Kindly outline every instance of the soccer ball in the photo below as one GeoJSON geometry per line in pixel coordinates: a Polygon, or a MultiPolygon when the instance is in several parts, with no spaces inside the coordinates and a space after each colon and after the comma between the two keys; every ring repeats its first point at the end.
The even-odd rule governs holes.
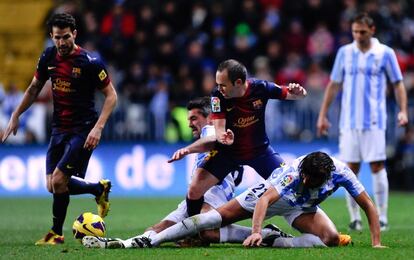
{"type": "Polygon", "coordinates": [[[82,239],[85,235],[94,236],[105,237],[106,229],[105,223],[104,223],[103,219],[99,216],[89,212],[80,215],[75,221],[72,228],[73,234],[75,239],[82,239]]]}

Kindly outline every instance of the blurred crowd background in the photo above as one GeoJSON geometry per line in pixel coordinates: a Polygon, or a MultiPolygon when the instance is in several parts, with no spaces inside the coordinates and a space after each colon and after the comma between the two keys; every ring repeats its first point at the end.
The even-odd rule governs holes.
{"type": "MultiPolygon", "coordinates": [[[[168,142],[191,141],[191,133],[187,126],[185,105],[192,98],[209,94],[215,86],[215,71],[218,64],[225,59],[236,58],[245,64],[251,76],[272,81],[282,85],[294,82],[302,84],[308,91],[308,97],[302,101],[270,101],[267,111],[267,130],[271,141],[298,141],[309,142],[316,139],[316,119],[337,50],[341,45],[352,42],[352,38],[349,21],[357,12],[366,11],[375,19],[377,29],[375,37],[395,50],[403,73],[409,99],[409,120],[413,123],[414,109],[414,0],[343,0],[339,1],[327,0],[211,0],[197,1],[175,0],[115,0],[74,0],[70,1],[54,1],[41,26],[45,29],[45,22],[50,15],[57,12],[68,12],[75,16],[78,26],[77,43],[104,60],[119,96],[119,103],[105,130],[103,139],[107,141],[145,141],[168,142]]],[[[44,143],[48,141],[51,113],[51,98],[50,87],[46,86],[35,106],[21,118],[22,128],[18,136],[10,139],[13,144],[44,143]]],[[[413,138],[414,132],[411,127],[401,128],[396,127],[396,115],[397,109],[392,89],[387,90],[388,102],[388,143],[391,154],[409,155],[404,162],[414,164],[413,138]]],[[[13,82],[0,82],[0,127],[4,128],[12,111],[19,102],[27,85],[18,85],[13,82]]],[[[337,125],[340,93],[330,111],[332,126],[327,139],[336,142],[338,135],[337,125]]],[[[53,45],[44,30],[44,47],[53,45]]],[[[41,52],[41,47],[32,61],[36,61],[41,52]]]]}

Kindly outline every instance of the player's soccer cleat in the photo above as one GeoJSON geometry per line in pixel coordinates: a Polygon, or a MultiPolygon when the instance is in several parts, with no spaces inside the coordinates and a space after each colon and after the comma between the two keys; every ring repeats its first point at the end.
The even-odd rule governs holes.
{"type": "Polygon", "coordinates": [[[102,237],[88,236],[86,236],[82,238],[82,243],[85,247],[90,248],[96,248],[109,249],[124,248],[124,246],[121,240],[119,239],[106,238],[102,237]]]}
{"type": "Polygon", "coordinates": [[[294,237],[294,236],[281,230],[278,226],[275,225],[270,223],[271,224],[267,224],[264,228],[271,229],[272,231],[279,232],[281,237],[294,237]]]}
{"type": "Polygon", "coordinates": [[[105,180],[100,180],[100,184],[103,186],[103,190],[101,194],[95,198],[97,204],[98,210],[98,215],[102,218],[104,218],[108,213],[110,208],[109,197],[109,193],[111,190],[111,181],[109,180],[103,179],[105,180]]]}
{"type": "Polygon", "coordinates": [[[50,230],[44,237],[36,242],[35,245],[54,245],[63,244],[64,242],[64,237],[65,236],[56,234],[53,230],[50,230]]]}
{"type": "Polygon", "coordinates": [[[362,224],[361,220],[355,220],[349,224],[349,230],[352,231],[362,231],[362,224]]]}
{"type": "Polygon", "coordinates": [[[339,242],[338,246],[348,246],[349,244],[353,245],[352,239],[350,235],[344,234],[340,234],[339,237],[339,242]]]}
{"type": "Polygon", "coordinates": [[[273,224],[269,224],[264,227],[265,228],[267,228],[273,230],[265,236],[262,240],[261,246],[268,247],[272,247],[275,239],[282,237],[285,238],[293,238],[293,235],[287,233],[281,230],[280,228],[273,224]]]}
{"type": "Polygon", "coordinates": [[[381,221],[380,222],[380,231],[388,231],[389,229],[388,223],[381,221]]]}
{"type": "Polygon", "coordinates": [[[152,248],[151,239],[147,237],[141,236],[142,237],[137,237],[133,239],[131,244],[132,246],[132,248],[152,248]]]}

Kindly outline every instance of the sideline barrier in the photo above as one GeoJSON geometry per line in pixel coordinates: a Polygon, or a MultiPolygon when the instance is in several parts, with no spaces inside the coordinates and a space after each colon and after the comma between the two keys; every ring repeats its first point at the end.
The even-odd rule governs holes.
{"type": "MultiPolygon", "coordinates": [[[[86,176],[88,181],[97,181],[104,178],[112,180],[112,189],[111,196],[122,197],[156,197],[183,196],[186,192],[193,167],[194,155],[188,156],[180,161],[169,164],[167,161],[174,151],[184,145],[156,144],[112,144],[101,144],[91,158],[86,176]]],[[[48,196],[45,183],[45,156],[48,146],[3,146],[0,150],[0,197],[48,196]]],[[[281,143],[273,146],[287,162],[299,156],[313,151],[320,150],[332,155],[337,156],[337,144],[331,143],[281,143]]],[[[238,194],[261,178],[250,167],[246,167],[243,181],[237,189],[238,194]]],[[[361,168],[360,179],[370,195],[372,193],[370,172],[368,165],[364,164],[361,168]]],[[[344,196],[344,189],[340,188],[334,195],[339,196],[344,196]]]]}

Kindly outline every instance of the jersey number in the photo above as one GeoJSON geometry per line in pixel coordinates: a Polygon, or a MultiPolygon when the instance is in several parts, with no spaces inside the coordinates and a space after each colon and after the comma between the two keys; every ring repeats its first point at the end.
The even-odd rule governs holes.
{"type": "Polygon", "coordinates": [[[257,187],[253,188],[252,187],[252,191],[257,197],[258,198],[259,198],[266,192],[268,188],[265,188],[265,184],[264,183],[260,183],[257,187]]]}

